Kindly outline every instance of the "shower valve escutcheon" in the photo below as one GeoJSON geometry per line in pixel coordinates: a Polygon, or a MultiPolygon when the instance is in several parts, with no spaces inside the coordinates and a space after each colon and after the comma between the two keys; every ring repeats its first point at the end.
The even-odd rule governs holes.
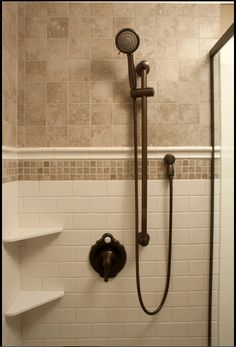
{"type": "Polygon", "coordinates": [[[90,263],[94,270],[102,277],[103,277],[105,282],[108,282],[108,279],[116,276],[118,272],[120,272],[124,266],[126,262],[126,252],[124,246],[120,244],[120,242],[113,237],[110,233],[105,233],[90,249],[89,257],[90,263]]]}

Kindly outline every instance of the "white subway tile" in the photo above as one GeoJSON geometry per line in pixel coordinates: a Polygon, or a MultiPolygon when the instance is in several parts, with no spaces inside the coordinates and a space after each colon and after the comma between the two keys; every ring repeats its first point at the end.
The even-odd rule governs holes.
{"type": "Polygon", "coordinates": [[[209,261],[207,260],[202,260],[200,261],[190,261],[189,264],[189,274],[192,275],[208,275],[209,271],[209,261]]]}
{"type": "Polygon", "coordinates": [[[63,262],[58,263],[59,271],[59,276],[64,277],[91,277],[94,275],[94,271],[88,261],[86,262],[67,262],[63,263],[63,262]]]}
{"type": "Polygon", "coordinates": [[[13,199],[17,198],[18,194],[18,186],[19,182],[17,181],[15,182],[8,182],[3,184],[2,187],[2,199],[3,203],[13,199]]]}
{"type": "Polygon", "coordinates": [[[188,325],[187,323],[183,323],[176,322],[172,323],[161,323],[157,324],[157,334],[159,337],[163,337],[167,336],[172,337],[183,336],[187,336],[188,329],[188,325]]]}
{"type": "MultiPolygon", "coordinates": [[[[139,341],[141,340],[138,338],[110,338],[109,337],[107,346],[138,346],[140,345],[139,341]]],[[[100,346],[102,346],[101,343],[100,346]]]]}
{"type": "Polygon", "coordinates": [[[76,214],[74,215],[73,216],[73,228],[76,229],[84,230],[91,229],[105,229],[106,222],[105,213],[104,215],[102,214],[76,214]]]}
{"type": "Polygon", "coordinates": [[[42,290],[42,285],[41,280],[42,282],[41,278],[27,278],[21,277],[21,290],[26,290],[24,291],[31,290],[42,290]]]}
{"type": "Polygon", "coordinates": [[[188,195],[186,196],[193,195],[204,195],[205,193],[206,185],[206,181],[204,180],[175,180],[173,189],[175,196],[188,195]]]}
{"type": "Polygon", "coordinates": [[[51,247],[44,248],[42,251],[42,257],[43,261],[61,261],[59,262],[74,261],[75,259],[75,252],[74,247],[65,247],[63,246],[57,247],[49,246],[51,247]]]}
{"type": "Polygon", "coordinates": [[[193,260],[203,259],[207,258],[205,256],[204,245],[175,245],[173,248],[173,260],[193,260]]]}
{"type": "Polygon", "coordinates": [[[44,346],[44,341],[42,340],[29,339],[25,340],[21,340],[23,341],[21,342],[23,346],[44,346]]]}
{"type": "Polygon", "coordinates": [[[210,237],[209,232],[209,228],[193,228],[189,230],[189,242],[193,244],[198,243],[196,244],[209,243],[210,237]]]}
{"type": "Polygon", "coordinates": [[[191,212],[189,213],[174,213],[173,216],[173,228],[192,228],[209,227],[210,223],[210,214],[207,212],[191,212]]]}
{"type": "Polygon", "coordinates": [[[106,194],[106,181],[92,181],[86,180],[88,181],[72,181],[73,196],[81,197],[82,196],[92,196],[90,197],[99,196],[105,196],[106,194]]]}
{"type": "Polygon", "coordinates": [[[26,265],[26,272],[27,276],[32,277],[57,277],[58,275],[57,263],[51,262],[31,262],[33,263],[27,262],[26,265]]]}
{"type": "Polygon", "coordinates": [[[174,229],[172,233],[172,241],[174,245],[179,244],[188,244],[189,234],[189,230],[187,229],[174,229]]]}
{"type": "Polygon", "coordinates": [[[175,337],[174,336],[172,345],[184,347],[182,346],[203,346],[207,344],[205,342],[204,344],[203,338],[199,337],[192,337],[191,335],[191,338],[187,337],[188,338],[183,338],[175,337]]]}
{"type": "Polygon", "coordinates": [[[92,333],[93,337],[108,337],[106,338],[113,337],[124,337],[124,328],[123,324],[117,323],[108,324],[110,323],[105,323],[103,324],[93,324],[92,329],[92,333]]]}
{"type": "Polygon", "coordinates": [[[167,180],[150,180],[148,183],[148,196],[168,196],[169,192],[169,186],[167,180]]]}
{"type": "MultiPolygon", "coordinates": [[[[169,307],[187,306],[188,304],[188,293],[186,292],[175,292],[169,291],[166,301],[166,306],[169,307]]],[[[160,300],[163,294],[162,293],[158,295],[158,302],[160,302],[160,300]]]]}
{"type": "Polygon", "coordinates": [[[129,229],[134,228],[134,214],[125,213],[115,213],[117,214],[112,213],[106,215],[106,227],[109,229],[118,229],[116,228],[123,229],[129,229]]]}
{"type": "Polygon", "coordinates": [[[26,247],[22,246],[24,247],[19,247],[20,255],[21,262],[29,262],[42,261],[42,250],[40,246],[38,247],[26,247]]]}
{"type": "Polygon", "coordinates": [[[175,344],[172,344],[172,339],[170,338],[156,338],[158,337],[150,338],[146,337],[144,338],[140,338],[140,346],[170,346],[175,344]]]}
{"type": "Polygon", "coordinates": [[[42,281],[42,290],[63,290],[66,292],[74,292],[75,290],[75,279],[73,278],[43,278],[42,281]]]}
{"type": "Polygon", "coordinates": [[[75,261],[83,262],[88,261],[89,254],[91,246],[78,246],[80,247],[75,247],[75,261]]]}
{"type": "Polygon", "coordinates": [[[86,308],[82,309],[76,309],[76,322],[79,323],[89,323],[100,322],[100,323],[109,321],[108,320],[108,314],[107,309],[93,308],[86,308]]]}
{"type": "Polygon", "coordinates": [[[21,197],[35,197],[39,196],[39,188],[40,182],[38,181],[19,181],[18,184],[18,196],[21,197]]]}
{"type": "Polygon", "coordinates": [[[61,328],[60,332],[61,336],[59,337],[64,338],[88,338],[92,336],[92,329],[90,324],[62,324],[60,328],[61,328]]]}
{"type": "Polygon", "coordinates": [[[45,339],[44,342],[44,346],[55,346],[53,347],[58,346],[78,346],[76,339],[63,339],[59,338],[61,339],[51,339],[49,340],[45,339]]]}
{"type": "Polygon", "coordinates": [[[203,311],[202,307],[173,307],[172,310],[172,321],[176,322],[180,321],[185,322],[189,322],[202,321],[203,319],[203,311]]]}
{"type": "Polygon", "coordinates": [[[208,304],[208,292],[206,291],[195,291],[193,292],[189,292],[188,295],[188,305],[191,306],[207,306],[208,304]]]}
{"type": "Polygon", "coordinates": [[[49,310],[45,309],[44,312],[44,322],[48,324],[49,323],[54,323],[52,324],[59,323],[63,324],[70,323],[74,323],[75,321],[75,310],[73,309],[59,309],[49,310]]]}
{"type": "Polygon", "coordinates": [[[207,322],[190,322],[192,323],[188,323],[188,336],[198,336],[203,337],[207,336],[207,322]]]}
{"type": "MultiPolygon", "coordinates": [[[[174,196],[173,199],[173,211],[178,212],[188,212],[190,207],[189,198],[188,196],[174,196]]],[[[169,208],[168,206],[168,210],[169,212],[169,208]]],[[[169,197],[168,200],[169,202],[169,197]]]]}
{"type": "Polygon", "coordinates": [[[116,322],[120,323],[127,322],[140,322],[139,309],[140,308],[129,308],[127,311],[127,308],[109,308],[108,311],[108,321],[111,322],[116,322]]]}
{"type": "MultiPolygon", "coordinates": [[[[137,294],[136,292],[134,293],[125,293],[124,296],[124,306],[128,308],[135,308],[139,307],[140,304],[139,303],[137,294]]],[[[145,301],[145,305],[149,306],[148,307],[152,306],[153,307],[156,305],[157,301],[157,297],[156,293],[157,292],[153,293],[146,292],[143,297],[144,301],[145,301]]]]}
{"type": "Polygon", "coordinates": [[[76,213],[76,212],[80,213],[85,212],[89,212],[89,198],[68,197],[59,197],[61,198],[57,198],[57,212],[62,213],[76,213]]]}
{"type": "Polygon", "coordinates": [[[76,308],[83,307],[87,308],[91,306],[91,295],[89,294],[69,294],[65,293],[65,294],[60,300],[60,307],[63,308],[76,308]]]}
{"type": "Polygon", "coordinates": [[[107,308],[114,307],[112,308],[119,307],[123,307],[124,303],[124,295],[121,293],[95,293],[91,295],[92,301],[92,307],[98,308],[107,308]]]}
{"type": "Polygon", "coordinates": [[[37,308],[30,310],[26,312],[21,315],[22,323],[23,324],[40,324],[44,323],[43,314],[43,308],[41,307],[37,307],[37,308]]]}
{"type": "Polygon", "coordinates": [[[19,222],[19,226],[24,227],[39,226],[39,215],[37,214],[19,214],[18,218],[19,222]]]}
{"type": "Polygon", "coordinates": [[[172,285],[172,290],[175,291],[188,291],[190,290],[195,291],[200,290],[205,290],[206,288],[204,280],[204,277],[198,276],[192,276],[184,277],[178,276],[173,276],[171,281],[172,285]]]}
{"type": "Polygon", "coordinates": [[[136,286],[135,277],[120,277],[122,276],[122,272],[121,274],[114,278],[110,278],[108,284],[108,291],[112,293],[117,292],[125,293],[126,292],[133,292],[136,290],[136,286]]]}
{"type": "Polygon", "coordinates": [[[172,266],[172,267],[171,271],[173,275],[178,276],[176,275],[187,276],[189,273],[188,262],[186,261],[173,261],[172,266]]]}
{"type": "Polygon", "coordinates": [[[167,251],[165,247],[163,246],[150,246],[142,248],[141,248],[139,252],[140,256],[140,259],[145,261],[158,260],[163,260],[167,259],[167,251]]]}
{"type": "Polygon", "coordinates": [[[122,198],[106,197],[96,197],[98,198],[93,197],[95,198],[90,198],[90,211],[93,212],[97,213],[101,212],[106,213],[112,212],[116,212],[118,213],[123,211],[122,206],[122,198]]]}
{"type": "MultiPolygon", "coordinates": [[[[48,214],[40,214],[40,226],[60,226],[64,228],[62,229],[72,229],[72,214],[50,214],[46,213],[48,214]]],[[[64,230],[63,231],[64,233],[64,230]]]]}
{"type": "Polygon", "coordinates": [[[29,339],[36,339],[55,338],[59,338],[60,336],[59,325],[55,324],[37,324],[33,325],[28,325],[28,335],[29,339]]]}
{"type": "Polygon", "coordinates": [[[191,196],[190,199],[190,211],[201,211],[205,212],[210,211],[210,196],[191,196]]]}
{"type": "Polygon", "coordinates": [[[56,212],[56,198],[44,197],[25,197],[24,200],[24,213],[47,213],[56,212]]]}
{"type": "Polygon", "coordinates": [[[168,228],[169,218],[169,214],[167,213],[149,213],[148,215],[147,224],[148,228],[159,228],[163,229],[168,228]]]}
{"type": "Polygon", "coordinates": [[[118,180],[114,181],[106,181],[106,195],[109,196],[115,196],[119,197],[130,196],[134,196],[134,184],[133,180],[123,180],[121,181],[118,180]]]}
{"type": "MultiPolygon", "coordinates": [[[[76,292],[81,293],[106,293],[107,291],[107,283],[105,283],[103,279],[97,274],[95,273],[93,277],[94,278],[76,278],[75,280],[75,284],[76,292]]],[[[97,307],[101,307],[103,306],[99,306],[97,307]]]]}
{"type": "Polygon", "coordinates": [[[78,339],[76,342],[76,346],[106,346],[107,344],[107,339],[97,338],[93,339],[91,338],[88,338],[84,339],[78,339]]]}
{"type": "Polygon", "coordinates": [[[40,196],[52,196],[50,197],[58,196],[62,197],[67,196],[72,196],[72,181],[40,181],[39,184],[39,192],[40,196]]]}
{"type": "Polygon", "coordinates": [[[63,246],[69,245],[74,246],[80,246],[87,245],[91,245],[90,240],[90,235],[89,230],[63,230],[63,232],[58,235],[58,245],[63,246]]]}
{"type": "Polygon", "coordinates": [[[155,337],[156,335],[156,324],[150,324],[152,323],[147,324],[143,323],[134,323],[136,324],[129,323],[125,323],[124,326],[124,335],[127,337],[142,337],[146,335],[147,335],[150,337],[155,337]]]}

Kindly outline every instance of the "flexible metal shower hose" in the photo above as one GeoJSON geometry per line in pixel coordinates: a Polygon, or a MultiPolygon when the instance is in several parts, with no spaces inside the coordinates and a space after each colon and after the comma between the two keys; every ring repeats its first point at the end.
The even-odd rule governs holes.
{"type": "Polygon", "coordinates": [[[169,238],[168,253],[167,274],[165,287],[162,299],[159,306],[153,311],[149,311],[145,306],[142,297],[140,282],[139,261],[139,244],[138,240],[139,226],[139,215],[138,192],[138,151],[137,128],[137,107],[136,100],[134,97],[133,102],[133,108],[134,130],[134,158],[135,180],[135,249],[136,271],[136,277],[137,291],[140,304],[144,312],[149,315],[154,315],[158,313],[162,308],[166,300],[169,289],[171,270],[171,264],[172,242],[172,225],[173,203],[173,177],[169,175],[169,238]]]}

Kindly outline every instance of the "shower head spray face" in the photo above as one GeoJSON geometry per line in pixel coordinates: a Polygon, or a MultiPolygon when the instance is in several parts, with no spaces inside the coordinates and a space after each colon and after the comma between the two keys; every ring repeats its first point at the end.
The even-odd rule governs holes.
{"type": "Polygon", "coordinates": [[[135,32],[135,31],[129,28],[124,28],[118,32],[116,36],[115,41],[116,46],[119,51],[125,54],[131,54],[138,48],[140,41],[139,37],[135,32]]]}

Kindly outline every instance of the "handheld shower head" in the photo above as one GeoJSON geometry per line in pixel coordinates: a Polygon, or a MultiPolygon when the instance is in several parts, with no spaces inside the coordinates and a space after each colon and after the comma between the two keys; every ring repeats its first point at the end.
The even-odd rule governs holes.
{"type": "Polygon", "coordinates": [[[115,38],[115,43],[118,50],[123,53],[127,54],[128,63],[129,81],[131,90],[132,89],[136,89],[136,73],[135,69],[133,56],[132,53],[138,48],[140,40],[138,35],[135,32],[135,31],[129,28],[124,28],[118,32],[115,38]]]}
{"type": "Polygon", "coordinates": [[[138,48],[140,40],[139,37],[135,31],[129,28],[124,28],[118,32],[115,39],[115,43],[118,50],[123,53],[127,54],[131,54],[138,48]]]}

